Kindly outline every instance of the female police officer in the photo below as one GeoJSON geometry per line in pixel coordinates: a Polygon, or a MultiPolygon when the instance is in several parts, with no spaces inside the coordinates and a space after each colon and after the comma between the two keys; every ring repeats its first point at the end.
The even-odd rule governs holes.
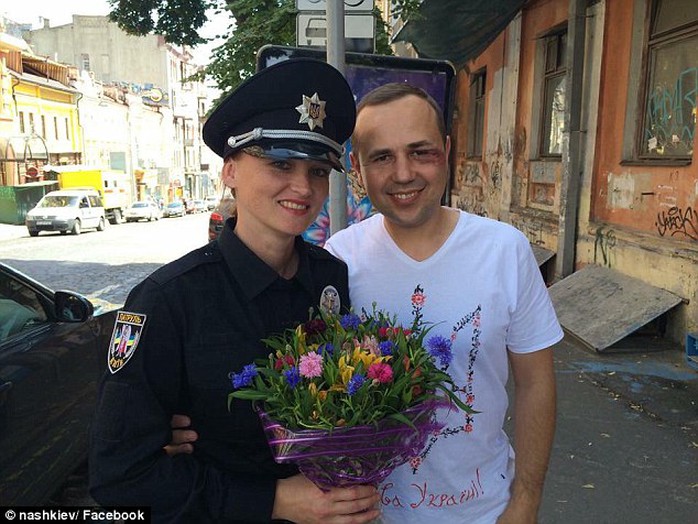
{"type": "Polygon", "coordinates": [[[317,307],[322,293],[337,295],[343,308],[348,306],[347,267],[322,249],[304,243],[299,236],[319,213],[328,192],[328,178],[331,168],[340,169],[341,144],[351,135],[356,112],[351,91],[341,74],[326,63],[305,58],[280,62],[256,74],[226,98],[205,123],[202,136],[207,145],[225,160],[221,178],[236,194],[237,218],[228,221],[219,239],[159,269],[133,289],[117,319],[108,352],[108,369],[100,387],[98,406],[93,425],[90,455],[90,487],[93,498],[104,506],[151,506],[154,522],[267,522],[276,518],[299,522],[368,522],[377,516],[375,488],[367,486],[321,491],[291,467],[274,463],[260,424],[249,403],[237,400],[228,411],[229,373],[267,353],[259,340],[308,319],[309,307],[317,307]],[[195,453],[169,456],[162,449],[170,440],[170,417],[175,413],[188,413],[199,434],[195,453]]]}

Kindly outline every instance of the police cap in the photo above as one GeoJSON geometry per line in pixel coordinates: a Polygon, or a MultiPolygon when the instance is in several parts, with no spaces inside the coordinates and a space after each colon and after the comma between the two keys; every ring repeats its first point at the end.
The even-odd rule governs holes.
{"type": "Polygon", "coordinates": [[[209,117],[203,127],[203,139],[210,149],[223,158],[240,149],[250,148],[259,156],[282,159],[318,160],[330,163],[337,170],[344,170],[339,160],[343,150],[343,144],[350,136],[354,128],[356,112],[354,99],[350,87],[340,72],[325,62],[307,58],[297,58],[282,61],[263,69],[244,82],[221,102],[209,117]]]}

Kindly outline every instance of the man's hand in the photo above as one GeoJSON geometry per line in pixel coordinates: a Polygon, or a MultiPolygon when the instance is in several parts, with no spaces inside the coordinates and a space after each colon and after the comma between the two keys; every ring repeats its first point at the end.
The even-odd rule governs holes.
{"type": "Polygon", "coordinates": [[[198,434],[194,431],[190,429],[191,421],[189,417],[185,415],[174,414],[171,420],[172,438],[171,443],[164,447],[165,452],[170,456],[174,456],[181,453],[191,454],[193,451],[193,444],[198,438],[198,434]]]}
{"type": "Polygon", "coordinates": [[[303,475],[297,475],[292,477],[277,481],[276,494],[272,518],[289,520],[299,524],[333,523],[344,524],[362,524],[370,522],[381,514],[378,508],[379,496],[376,488],[368,485],[353,486],[348,488],[334,488],[326,492],[322,491],[303,475]]]}

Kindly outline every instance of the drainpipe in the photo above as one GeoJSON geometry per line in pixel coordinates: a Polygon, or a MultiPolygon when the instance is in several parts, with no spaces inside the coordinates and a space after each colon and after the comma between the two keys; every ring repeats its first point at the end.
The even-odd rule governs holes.
{"type": "Polygon", "coordinates": [[[582,171],[583,140],[585,132],[581,129],[582,119],[584,63],[585,59],[586,14],[587,0],[570,0],[569,7],[567,46],[567,58],[568,72],[566,82],[566,90],[569,95],[569,108],[565,116],[568,133],[567,163],[563,163],[563,175],[562,173],[558,248],[556,257],[555,280],[559,280],[573,273],[575,268],[575,260],[579,199],[582,171]]]}

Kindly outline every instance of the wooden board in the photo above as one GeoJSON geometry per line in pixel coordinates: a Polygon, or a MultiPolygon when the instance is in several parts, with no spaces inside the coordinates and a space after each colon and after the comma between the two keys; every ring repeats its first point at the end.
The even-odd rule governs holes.
{"type": "Polygon", "coordinates": [[[597,266],[587,266],[551,286],[549,291],[560,322],[567,332],[592,349],[601,352],[647,324],[659,316],[682,302],[682,298],[672,293],[611,269],[597,266]]]}

